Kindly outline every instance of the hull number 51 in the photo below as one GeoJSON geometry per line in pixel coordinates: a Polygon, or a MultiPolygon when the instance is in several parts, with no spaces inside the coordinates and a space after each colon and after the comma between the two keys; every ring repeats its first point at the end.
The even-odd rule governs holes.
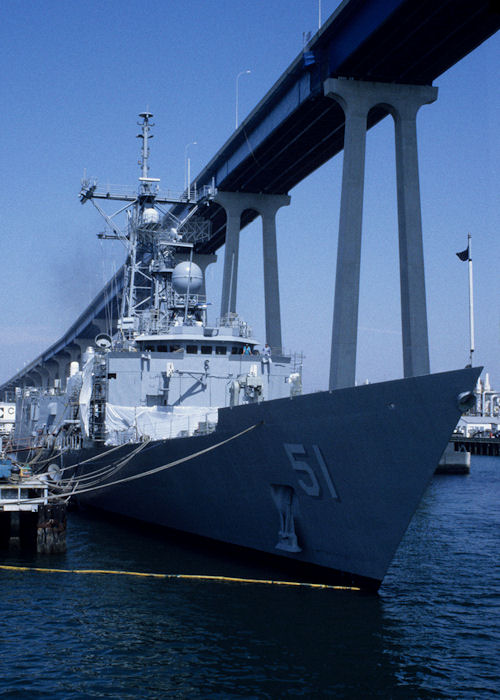
{"type": "Polygon", "coordinates": [[[312,449],[313,455],[308,453],[302,444],[294,444],[284,443],[284,448],[294,471],[302,476],[297,481],[307,495],[314,497],[321,497],[321,490],[320,481],[326,485],[326,489],[333,500],[340,500],[338,492],[334,484],[322,453],[318,445],[312,445],[312,449]]]}

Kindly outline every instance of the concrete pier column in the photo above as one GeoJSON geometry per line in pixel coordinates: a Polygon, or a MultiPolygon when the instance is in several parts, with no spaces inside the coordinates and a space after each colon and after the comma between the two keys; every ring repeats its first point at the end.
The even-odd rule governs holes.
{"type": "Polygon", "coordinates": [[[58,366],[58,377],[60,381],[60,386],[61,390],[65,390],[67,379],[69,375],[69,368],[71,360],[71,353],[66,351],[62,351],[53,357],[54,362],[56,362],[58,366]]]}
{"type": "Polygon", "coordinates": [[[53,389],[55,380],[59,378],[59,366],[55,359],[51,359],[44,363],[43,367],[48,373],[48,378],[47,389],[53,389]]]}
{"type": "Polygon", "coordinates": [[[46,389],[50,388],[51,375],[45,363],[42,365],[37,365],[35,370],[40,376],[41,380],[40,389],[46,389]]]}
{"type": "MultiPolygon", "coordinates": [[[[73,342],[76,345],[80,348],[80,354],[79,361],[81,366],[82,362],[81,358],[86,351],[88,347],[94,348],[94,340],[91,338],[75,338],[73,342]]],[[[79,368],[82,369],[82,367],[79,368]]]]}
{"type": "Polygon", "coordinates": [[[365,156],[367,117],[371,104],[371,99],[363,84],[356,81],[330,80],[325,82],[325,94],[339,102],[345,113],[344,153],[337,258],[329,388],[330,389],[353,386],[355,381],[360,273],[365,156]]]}
{"type": "Polygon", "coordinates": [[[241,214],[244,208],[241,204],[239,193],[219,192],[214,200],[226,210],[226,234],[224,263],[220,314],[221,318],[225,317],[231,312],[236,313],[237,278],[238,272],[239,238],[241,222],[241,214]]]}
{"type": "Polygon", "coordinates": [[[65,351],[69,354],[70,358],[70,362],[76,362],[80,363],[81,359],[81,355],[82,351],[79,345],[75,344],[75,341],[73,341],[72,344],[65,347],[65,351]]]}
{"type": "Polygon", "coordinates": [[[43,387],[43,377],[42,373],[39,368],[35,369],[31,369],[25,376],[26,380],[23,384],[23,388],[32,385],[32,386],[39,389],[43,387]]]}
{"type": "Polygon", "coordinates": [[[327,79],[324,84],[324,93],[342,105],[345,115],[344,158],[338,244],[330,375],[330,389],[353,386],[355,381],[361,245],[366,129],[368,113],[373,107],[382,106],[393,116],[395,123],[401,296],[404,376],[408,377],[429,372],[429,358],[418,165],[416,127],[416,115],[420,106],[434,101],[437,97],[437,88],[426,86],[403,85],[334,79],[327,79]]]}
{"type": "Polygon", "coordinates": [[[214,200],[225,209],[227,218],[226,227],[226,238],[221,305],[221,318],[230,313],[236,313],[239,240],[242,213],[246,210],[253,210],[262,217],[265,304],[266,326],[266,341],[275,352],[280,352],[282,348],[278,265],[276,235],[276,214],[281,207],[289,205],[291,201],[289,195],[228,192],[218,192],[214,200]]]}
{"type": "Polygon", "coordinates": [[[418,110],[422,105],[433,102],[437,97],[437,89],[425,86],[419,87],[413,85],[410,94],[399,100],[394,109],[397,182],[401,303],[403,358],[404,377],[409,377],[430,373],[423,244],[418,161],[416,118],[418,110]]]}
{"type": "Polygon", "coordinates": [[[259,210],[262,217],[263,253],[265,312],[266,341],[273,352],[278,354],[282,352],[282,341],[279,284],[279,273],[276,234],[276,215],[279,208],[290,204],[290,197],[286,195],[267,195],[267,200],[260,203],[259,210]]]}
{"type": "Polygon", "coordinates": [[[221,318],[231,312],[236,313],[237,284],[238,276],[239,250],[240,220],[240,214],[235,216],[228,213],[226,227],[226,243],[224,263],[223,284],[221,303],[221,318]]]}

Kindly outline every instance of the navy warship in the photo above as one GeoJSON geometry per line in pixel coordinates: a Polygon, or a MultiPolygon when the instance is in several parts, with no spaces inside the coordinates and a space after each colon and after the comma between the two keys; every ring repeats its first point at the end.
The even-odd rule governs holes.
{"type": "Polygon", "coordinates": [[[55,493],[115,514],[283,558],[299,567],[312,567],[330,581],[334,578],[377,590],[460,416],[469,405],[480,369],[467,369],[310,394],[302,391],[302,358],[257,341],[248,323],[232,312],[209,324],[205,279],[208,257],[196,254],[196,244],[207,235],[207,222],[196,214],[201,202],[214,196],[213,190],[195,194],[196,203],[183,221],[164,208],[170,200],[161,193],[157,179],[149,177],[148,150],[152,115],[146,111],[141,116],[142,168],[137,191],[131,195],[100,190],[96,181],[84,180],[80,194],[82,203],[91,201],[105,218],[108,227],[102,238],[120,240],[127,248],[126,263],[112,281],[120,307],[107,333],[102,332],[71,366],[65,386],[19,387],[16,391],[16,424],[13,443],[25,457],[39,447],[32,465],[52,478],[55,493]],[[119,215],[127,215],[125,228],[101,209],[98,199],[123,200],[119,215]]]}

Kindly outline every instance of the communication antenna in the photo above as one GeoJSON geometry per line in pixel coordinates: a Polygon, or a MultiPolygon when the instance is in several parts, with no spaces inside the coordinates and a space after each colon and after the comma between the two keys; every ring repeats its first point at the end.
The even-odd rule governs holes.
{"type": "Polygon", "coordinates": [[[149,155],[148,140],[149,138],[153,138],[153,134],[150,134],[150,128],[155,124],[149,121],[154,115],[148,111],[138,114],[143,119],[143,123],[139,122],[137,124],[142,127],[142,132],[136,136],[143,139],[142,150],[142,159],[140,163],[142,170],[142,178],[146,180],[149,179],[148,176],[149,169],[148,160],[149,155]]]}

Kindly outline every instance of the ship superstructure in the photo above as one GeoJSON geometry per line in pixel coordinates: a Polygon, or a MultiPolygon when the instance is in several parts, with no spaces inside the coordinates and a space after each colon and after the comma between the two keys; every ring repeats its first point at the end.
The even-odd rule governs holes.
{"type": "Polygon", "coordinates": [[[204,273],[216,256],[194,254],[194,246],[209,235],[208,223],[196,215],[197,207],[214,192],[161,193],[159,185],[160,179],[149,176],[149,145],[152,113],[143,111],[140,137],[142,141],[139,184],[136,194],[108,188],[101,191],[96,181],[83,180],[80,195],[81,203],[91,201],[107,222],[107,230],[100,238],[121,241],[127,249],[119,316],[113,333],[100,333],[82,355],[81,366],[73,364],[65,392],[58,385],[45,391],[25,388],[20,399],[20,418],[17,425],[17,437],[31,435],[41,444],[46,438],[57,446],[127,443],[147,436],[155,440],[211,432],[217,423],[219,408],[298,395],[301,391],[302,357],[275,353],[254,338],[251,327],[234,313],[229,313],[209,326],[204,273]],[[162,207],[183,200],[192,207],[184,221],[180,221],[162,207]],[[108,215],[99,204],[103,199],[124,203],[114,214],[108,215]],[[117,224],[118,215],[126,216],[126,228],[117,224]]]}

